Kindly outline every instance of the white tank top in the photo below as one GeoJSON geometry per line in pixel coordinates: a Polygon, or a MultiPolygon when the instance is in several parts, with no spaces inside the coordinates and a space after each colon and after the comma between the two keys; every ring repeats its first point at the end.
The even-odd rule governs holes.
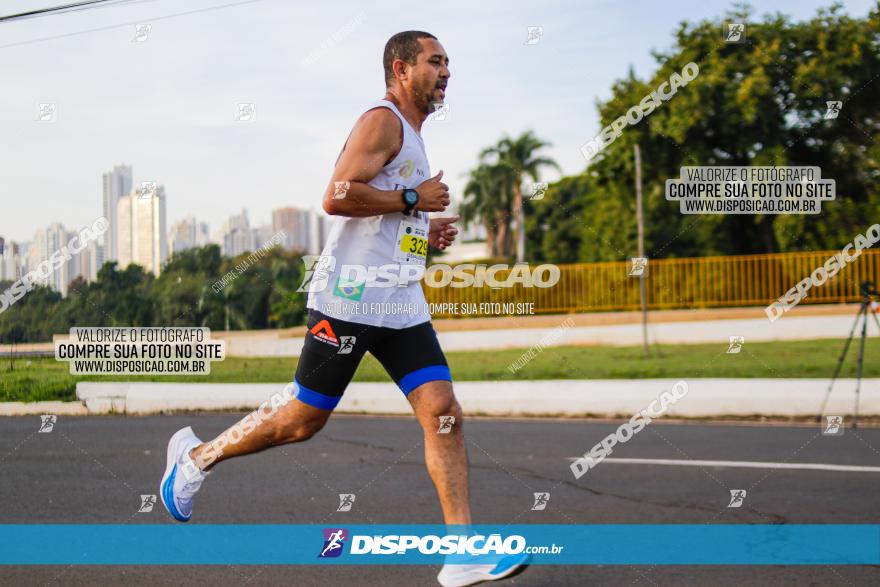
{"type": "MultiPolygon", "coordinates": [[[[350,322],[399,329],[431,321],[419,277],[424,270],[429,221],[427,213],[413,210],[409,216],[396,212],[366,217],[333,216],[327,242],[316,265],[309,292],[307,306],[331,317],[350,322]]],[[[381,170],[368,184],[379,190],[398,190],[414,188],[432,176],[422,140],[392,102],[380,99],[369,108],[386,107],[400,119],[403,129],[403,143],[397,156],[381,170]]]]}

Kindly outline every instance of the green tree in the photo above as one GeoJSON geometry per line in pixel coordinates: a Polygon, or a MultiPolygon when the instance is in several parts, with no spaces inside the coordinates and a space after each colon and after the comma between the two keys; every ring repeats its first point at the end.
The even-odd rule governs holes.
{"type": "Polygon", "coordinates": [[[10,340],[21,335],[15,343],[51,340],[53,332],[65,332],[63,326],[59,326],[57,322],[63,302],[61,295],[57,292],[45,286],[37,285],[26,294],[0,314],[0,335],[10,340]]]}
{"type": "Polygon", "coordinates": [[[267,322],[270,327],[277,328],[284,328],[304,324],[306,320],[306,292],[296,292],[302,283],[304,275],[304,269],[300,254],[296,252],[286,252],[276,248],[271,251],[266,261],[272,280],[273,286],[268,300],[269,310],[267,322]]]}
{"type": "Polygon", "coordinates": [[[509,230],[509,221],[511,214],[513,176],[509,168],[498,165],[491,165],[483,163],[469,172],[467,182],[463,191],[464,199],[459,209],[465,227],[475,222],[480,222],[485,228],[490,249],[490,256],[495,257],[509,255],[511,242],[509,230]]]}
{"type": "Polygon", "coordinates": [[[593,192],[590,180],[586,174],[563,178],[550,186],[541,200],[529,200],[526,204],[526,232],[528,239],[529,261],[536,263],[573,263],[583,260],[581,250],[592,250],[596,241],[591,223],[586,221],[585,212],[590,204],[588,200],[593,192]]]}
{"type": "Polygon", "coordinates": [[[101,323],[88,325],[101,326],[154,326],[155,302],[151,295],[151,288],[155,278],[152,273],[148,273],[139,265],[131,264],[121,271],[117,270],[117,263],[113,261],[104,264],[99,272],[96,282],[92,284],[88,291],[91,296],[86,302],[91,306],[90,314],[96,312],[101,323]]]}
{"type": "Polygon", "coordinates": [[[223,327],[223,303],[213,290],[221,276],[220,271],[223,260],[218,245],[211,244],[203,247],[190,249],[176,253],[171,257],[154,283],[150,294],[156,301],[156,311],[155,322],[164,326],[197,326],[219,329],[223,327]]]}
{"type": "Polygon", "coordinates": [[[651,257],[700,256],[837,248],[867,227],[880,205],[880,140],[880,102],[876,98],[880,67],[880,8],[874,8],[866,19],[850,18],[836,4],[806,22],[794,22],[779,13],[754,20],[749,7],[739,7],[717,20],[680,24],[671,50],[655,54],[659,68],[644,82],[631,73],[613,85],[611,99],[598,105],[602,128],[610,124],[690,62],[698,63],[699,75],[637,124],[625,127],[621,135],[591,160],[587,173],[591,192],[587,197],[580,260],[620,260],[634,253],[635,234],[633,145],[638,142],[642,150],[647,255],[651,257]],[[837,200],[823,204],[821,215],[681,215],[677,203],[664,200],[665,180],[678,177],[682,166],[808,165],[821,167],[822,177],[836,180],[837,200]],[[745,44],[720,42],[725,22],[747,22],[745,44]],[[826,101],[843,101],[839,118],[825,119],[826,101]]]}
{"type": "Polygon", "coordinates": [[[517,262],[525,261],[525,229],[523,209],[523,181],[527,176],[535,182],[539,181],[541,167],[552,167],[559,170],[558,164],[550,158],[540,156],[535,153],[543,148],[552,145],[537,138],[532,131],[528,131],[515,138],[504,137],[494,146],[484,149],[480,155],[482,161],[495,157],[497,165],[507,170],[510,176],[505,183],[511,191],[512,215],[515,227],[516,257],[517,262]]]}
{"type": "MultiPolygon", "coordinates": [[[[236,330],[295,326],[306,322],[306,293],[297,292],[304,276],[300,252],[285,252],[277,247],[256,254],[245,253],[233,259],[224,258],[214,244],[175,253],[164,266],[158,278],[137,265],[131,265],[120,271],[115,262],[104,263],[94,283],[78,278],[71,282],[67,299],[48,287],[38,286],[0,314],[0,336],[8,340],[21,334],[21,342],[35,342],[51,340],[54,333],[67,333],[72,326],[202,326],[217,330],[236,330]]],[[[6,290],[11,283],[0,283],[0,291],[6,290]]]]}

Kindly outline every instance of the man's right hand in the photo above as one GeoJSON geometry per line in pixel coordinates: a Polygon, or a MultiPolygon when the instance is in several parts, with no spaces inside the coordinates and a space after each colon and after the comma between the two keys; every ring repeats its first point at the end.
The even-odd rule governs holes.
{"type": "Polygon", "coordinates": [[[440,181],[443,175],[442,169],[437,175],[421,183],[416,189],[419,195],[419,201],[415,208],[416,210],[428,212],[440,212],[445,211],[446,207],[450,205],[449,187],[440,181]]]}

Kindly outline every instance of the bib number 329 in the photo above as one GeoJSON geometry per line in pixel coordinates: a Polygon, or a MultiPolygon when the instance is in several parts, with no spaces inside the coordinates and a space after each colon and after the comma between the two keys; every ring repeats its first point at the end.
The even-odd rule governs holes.
{"type": "Polygon", "coordinates": [[[426,258],[428,246],[427,232],[428,228],[427,224],[422,223],[412,219],[405,219],[401,221],[397,236],[394,254],[394,260],[400,263],[412,264],[423,263],[426,258]]]}

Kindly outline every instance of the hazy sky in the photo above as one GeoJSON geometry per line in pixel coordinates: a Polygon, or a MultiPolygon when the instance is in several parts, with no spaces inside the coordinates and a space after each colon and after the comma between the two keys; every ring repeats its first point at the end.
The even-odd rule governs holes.
{"type": "MultiPolygon", "coordinates": [[[[568,175],[581,171],[585,164],[578,147],[599,132],[595,101],[609,97],[611,84],[632,66],[641,77],[656,68],[650,50],[669,48],[677,23],[721,16],[733,3],[712,1],[466,2],[315,2],[211,0],[135,0],[127,4],[0,24],[0,236],[17,241],[31,240],[35,230],[57,220],[72,230],[90,223],[101,214],[101,174],[119,162],[133,165],[135,185],[150,180],[164,184],[168,198],[168,226],[188,213],[210,223],[213,234],[227,216],[246,207],[253,225],[270,222],[271,209],[288,205],[318,209],[334,160],[354,121],[367,106],[384,95],[381,55],[389,36],[406,29],[428,30],[439,38],[450,56],[449,114],[445,122],[427,122],[423,131],[433,172],[442,168],[456,198],[463,183],[462,175],[476,163],[478,152],[507,133],[517,134],[529,128],[554,145],[547,151],[568,175]],[[35,108],[40,101],[57,104],[57,121],[48,124],[35,121],[35,108]],[[256,120],[246,124],[233,119],[238,102],[256,103],[256,120]],[[528,26],[543,26],[544,34],[538,45],[525,45],[528,26]],[[145,42],[135,42],[135,22],[152,25],[145,42]]],[[[779,11],[798,19],[810,18],[827,0],[777,0],[758,3],[760,14],[779,11]]],[[[0,5],[2,16],[64,2],[4,0],[0,5]]],[[[845,1],[846,12],[863,18],[873,4],[868,0],[845,1]]]]}

